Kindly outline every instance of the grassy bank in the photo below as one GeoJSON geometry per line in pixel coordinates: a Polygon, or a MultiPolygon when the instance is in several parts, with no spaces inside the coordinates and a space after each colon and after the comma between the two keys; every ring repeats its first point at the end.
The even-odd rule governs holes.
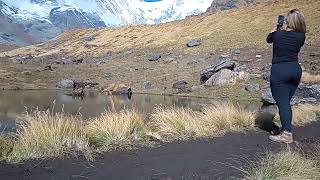
{"type": "MultiPolygon", "coordinates": [[[[95,118],[84,121],[78,116],[71,116],[63,113],[53,114],[48,111],[43,112],[39,111],[26,115],[20,123],[17,133],[11,137],[0,136],[0,160],[12,162],[18,162],[30,159],[40,159],[61,158],[72,155],[84,155],[88,160],[92,159],[95,153],[100,152],[107,152],[120,149],[129,149],[133,147],[148,146],[152,144],[156,141],[168,142],[178,140],[183,140],[205,138],[212,138],[233,131],[241,131],[247,129],[254,128],[255,124],[255,114],[231,103],[223,102],[206,107],[200,111],[196,111],[186,108],[158,108],[150,115],[150,119],[145,120],[142,115],[133,110],[129,111],[127,110],[119,112],[106,112],[95,118]]],[[[294,108],[294,122],[298,125],[303,125],[318,120],[320,116],[320,106],[312,105],[300,105],[294,108]]]]}
{"type": "Polygon", "coordinates": [[[306,155],[300,152],[296,152],[292,150],[285,150],[287,151],[282,151],[278,153],[270,153],[258,163],[252,163],[254,164],[253,168],[248,171],[242,170],[246,175],[244,180],[303,180],[301,179],[310,180],[318,180],[320,176],[320,161],[319,156],[313,155],[306,155]]]}

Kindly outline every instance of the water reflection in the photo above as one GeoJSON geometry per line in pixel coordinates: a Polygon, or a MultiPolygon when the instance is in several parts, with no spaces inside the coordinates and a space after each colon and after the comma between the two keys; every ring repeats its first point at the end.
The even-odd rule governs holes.
{"type": "MultiPolygon", "coordinates": [[[[217,102],[217,100],[202,98],[179,97],[171,96],[147,95],[134,94],[131,98],[125,95],[121,96],[108,96],[102,93],[94,92],[86,92],[84,98],[70,96],[69,94],[62,91],[48,90],[42,91],[39,90],[35,91],[0,91],[0,132],[2,127],[5,126],[10,129],[16,117],[27,111],[31,111],[36,109],[45,110],[54,108],[55,113],[63,111],[74,115],[80,112],[84,119],[97,116],[106,111],[107,110],[112,110],[119,111],[125,109],[135,109],[147,117],[157,106],[162,106],[169,107],[173,106],[178,107],[188,107],[198,111],[204,106],[208,104],[213,104],[217,102]]],[[[249,102],[236,103],[252,111],[257,111],[260,107],[260,102],[253,103],[249,102]]]]}

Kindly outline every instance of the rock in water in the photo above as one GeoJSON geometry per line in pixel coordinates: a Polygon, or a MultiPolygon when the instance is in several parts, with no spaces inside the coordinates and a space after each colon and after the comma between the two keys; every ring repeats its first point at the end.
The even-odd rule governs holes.
{"type": "Polygon", "coordinates": [[[255,92],[260,90],[260,88],[259,84],[250,84],[246,86],[245,89],[246,91],[251,92],[255,92]]]}
{"type": "Polygon", "coordinates": [[[184,80],[180,80],[182,81],[179,81],[173,84],[172,89],[173,89],[173,93],[189,92],[193,91],[191,89],[191,87],[189,87],[189,83],[184,80]]]}
{"type": "Polygon", "coordinates": [[[236,64],[236,62],[231,60],[232,59],[227,58],[219,57],[217,61],[218,62],[209,66],[205,69],[201,71],[200,75],[201,79],[200,80],[203,84],[207,80],[213,75],[223,69],[227,69],[232,70],[235,68],[236,64]]]}
{"type": "Polygon", "coordinates": [[[202,44],[201,39],[195,39],[191,40],[191,41],[187,43],[187,47],[193,47],[200,46],[202,44]]]}
{"type": "Polygon", "coordinates": [[[60,80],[62,81],[58,82],[57,87],[61,89],[73,89],[75,84],[74,85],[74,81],[69,79],[64,79],[66,80],[60,80]]]}
{"type": "Polygon", "coordinates": [[[245,72],[234,72],[228,69],[222,69],[222,70],[218,72],[213,75],[205,82],[205,86],[223,86],[225,85],[234,83],[238,81],[239,80],[246,80],[249,78],[249,74],[245,72]]]}

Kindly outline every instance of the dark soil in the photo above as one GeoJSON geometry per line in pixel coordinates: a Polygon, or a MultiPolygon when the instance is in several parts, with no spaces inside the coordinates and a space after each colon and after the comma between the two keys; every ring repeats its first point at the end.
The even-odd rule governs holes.
{"type": "MultiPolygon", "coordinates": [[[[94,162],[88,163],[82,158],[74,158],[62,160],[42,161],[33,161],[18,165],[0,164],[0,179],[7,180],[29,179],[32,180],[54,180],[83,179],[98,180],[102,179],[115,180],[149,180],[197,179],[230,179],[234,177],[240,177],[243,175],[238,168],[248,168],[268,151],[274,151],[276,152],[287,146],[272,142],[267,139],[268,133],[260,130],[243,133],[232,133],[225,136],[207,140],[201,140],[185,142],[178,142],[167,144],[154,148],[147,148],[135,150],[127,152],[120,152],[110,153],[98,156],[94,162]]],[[[320,137],[320,123],[315,123],[307,126],[295,128],[296,142],[293,146],[299,146],[305,143],[309,143],[320,137]]]]}

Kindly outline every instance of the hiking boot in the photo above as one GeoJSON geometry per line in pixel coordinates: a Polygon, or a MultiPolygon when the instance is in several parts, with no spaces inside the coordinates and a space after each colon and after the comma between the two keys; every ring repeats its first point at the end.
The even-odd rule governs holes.
{"type": "Polygon", "coordinates": [[[289,144],[293,142],[293,134],[289,132],[285,131],[284,131],[278,135],[271,135],[270,134],[269,139],[276,142],[286,143],[289,144]]]}

